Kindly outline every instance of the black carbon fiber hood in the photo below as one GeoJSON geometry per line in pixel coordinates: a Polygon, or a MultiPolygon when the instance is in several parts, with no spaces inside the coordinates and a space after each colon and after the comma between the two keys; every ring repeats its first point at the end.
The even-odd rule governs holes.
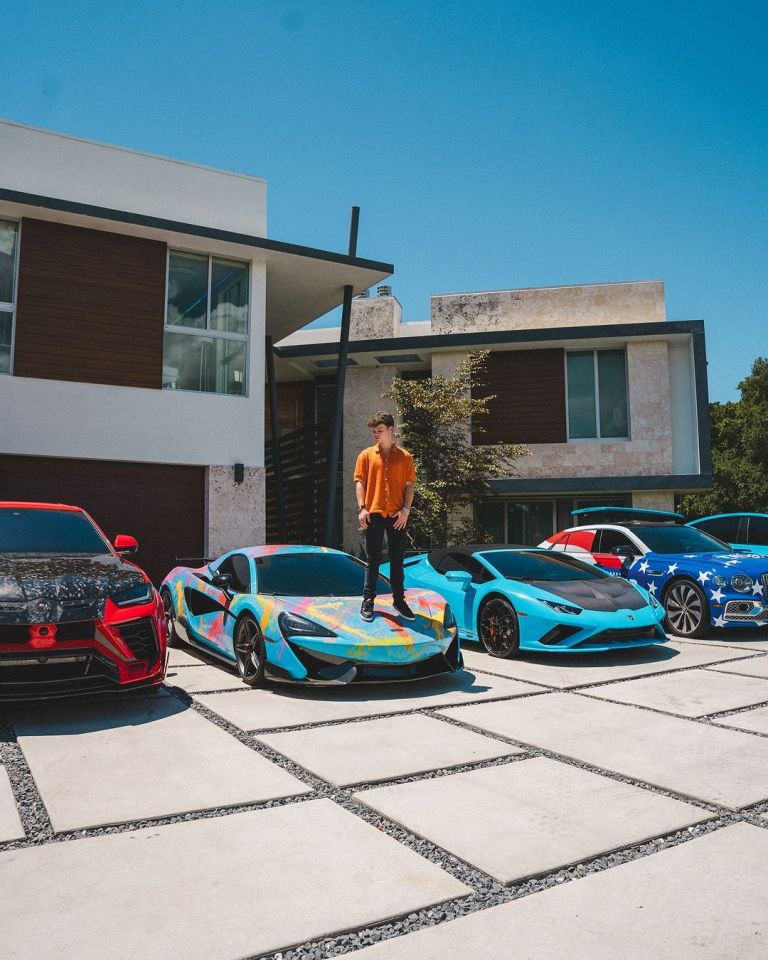
{"type": "Polygon", "coordinates": [[[610,612],[624,609],[635,610],[644,608],[648,603],[634,586],[623,578],[610,576],[604,579],[574,580],[556,582],[548,581],[527,581],[539,589],[587,610],[610,612]]]}
{"type": "Polygon", "coordinates": [[[143,574],[132,565],[114,555],[76,556],[20,557],[0,554],[0,623],[51,623],[100,618],[103,614],[105,599],[117,590],[138,586],[146,581],[143,574]]]}

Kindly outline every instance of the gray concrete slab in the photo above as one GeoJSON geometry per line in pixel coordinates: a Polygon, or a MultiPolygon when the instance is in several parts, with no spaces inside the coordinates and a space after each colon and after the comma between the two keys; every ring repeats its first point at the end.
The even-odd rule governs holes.
{"type": "Polygon", "coordinates": [[[175,824],[156,828],[46,845],[0,855],[4,892],[0,902],[3,955],[18,960],[164,960],[177,956],[189,960],[232,960],[269,951],[352,927],[376,922],[470,892],[467,888],[437,867],[327,799],[266,810],[175,824]]]}
{"type": "Polygon", "coordinates": [[[201,692],[235,689],[241,690],[245,686],[237,673],[224,667],[209,665],[199,665],[192,667],[169,668],[166,679],[166,684],[178,687],[190,694],[201,692]]]}
{"type": "Polygon", "coordinates": [[[701,645],[724,646],[758,652],[768,652],[768,640],[766,636],[768,631],[761,629],[755,631],[748,629],[727,631],[719,630],[712,635],[694,640],[685,640],[681,638],[669,636],[676,643],[693,643],[701,645]]]}
{"type": "Polygon", "coordinates": [[[723,672],[768,679],[768,656],[755,656],[729,664],[722,664],[717,666],[718,671],[723,672]]]}
{"type": "Polygon", "coordinates": [[[169,666],[173,667],[198,666],[206,662],[186,649],[180,648],[169,648],[169,666]]]}
{"type": "Polygon", "coordinates": [[[308,688],[277,685],[267,688],[242,692],[200,695],[196,699],[242,730],[259,730],[383,714],[395,714],[421,708],[476,702],[503,697],[513,697],[543,692],[541,687],[512,680],[466,672],[417,683],[308,688]]]}
{"type": "Polygon", "coordinates": [[[530,699],[451,709],[439,712],[477,728],[494,732],[574,758],[687,796],[733,808],[745,806],[768,798],[768,740],[745,733],[660,714],[632,706],[606,702],[575,694],[555,693],[530,699]]]}
{"type": "Polygon", "coordinates": [[[423,715],[403,715],[314,729],[262,735],[259,739],[324,779],[336,785],[372,782],[514,754],[521,752],[499,741],[423,715]]]}
{"type": "Polygon", "coordinates": [[[675,831],[709,817],[708,813],[692,805],[540,756],[505,765],[463,772],[438,778],[363,790],[357,796],[361,801],[415,833],[426,838],[505,883],[546,872],[641,841],[675,831]]]}
{"type": "Polygon", "coordinates": [[[21,747],[50,816],[55,832],[301,794],[308,789],[299,781],[169,695],[155,698],[99,702],[53,702],[14,708],[12,717],[21,747]]]}
{"type": "Polygon", "coordinates": [[[762,734],[768,735],[768,706],[764,706],[759,708],[736,714],[725,717],[719,717],[715,719],[716,724],[738,729],[751,731],[762,734]]]}
{"type": "Polygon", "coordinates": [[[14,797],[7,772],[4,768],[0,766],[0,842],[6,842],[14,840],[23,839],[25,835],[24,829],[18,813],[14,797]]]}
{"type": "Polygon", "coordinates": [[[768,953],[768,832],[756,826],[737,824],[663,851],[569,883],[409,935],[388,940],[354,954],[362,960],[464,960],[469,957],[496,960],[547,958],[551,960],[671,960],[763,960],[768,953]]]}
{"type": "Polygon", "coordinates": [[[584,693],[607,700],[641,706],[690,717],[697,717],[756,704],[768,702],[768,679],[763,679],[702,669],[693,670],[637,679],[590,688],[584,693]]]}
{"type": "Polygon", "coordinates": [[[714,663],[747,656],[747,652],[730,648],[688,644],[669,643],[656,646],[597,654],[574,654],[566,655],[526,654],[522,657],[511,659],[494,658],[478,648],[464,648],[464,657],[468,670],[488,671],[520,680],[562,689],[583,685],[629,678],[714,663]]]}

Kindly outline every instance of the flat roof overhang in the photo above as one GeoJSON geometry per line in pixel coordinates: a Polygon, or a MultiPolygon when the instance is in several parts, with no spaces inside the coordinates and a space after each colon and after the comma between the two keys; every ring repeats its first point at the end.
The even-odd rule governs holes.
{"type": "Polygon", "coordinates": [[[0,196],[6,215],[22,217],[40,216],[41,211],[47,211],[46,219],[94,229],[113,230],[116,223],[120,224],[122,233],[149,238],[190,249],[205,250],[205,241],[217,241],[217,253],[243,259],[259,258],[267,266],[266,331],[276,342],[342,304],[344,285],[351,285],[355,295],[377,284],[394,272],[394,266],[390,264],[275,240],[80,203],[0,188],[0,196]]]}

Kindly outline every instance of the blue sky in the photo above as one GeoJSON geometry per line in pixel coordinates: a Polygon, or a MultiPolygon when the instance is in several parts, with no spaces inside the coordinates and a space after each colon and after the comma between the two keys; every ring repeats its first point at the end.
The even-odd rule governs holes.
{"type": "Polygon", "coordinates": [[[665,280],[668,318],[706,321],[711,398],[731,400],[756,355],[768,356],[768,57],[768,15],[761,3],[491,2],[292,2],[251,0],[109,3],[31,1],[3,5],[3,81],[0,87],[0,117],[268,178],[270,237],[332,249],[345,249],[350,205],[362,206],[359,254],[395,263],[393,286],[408,320],[427,319],[431,293],[635,279],[665,280]]]}

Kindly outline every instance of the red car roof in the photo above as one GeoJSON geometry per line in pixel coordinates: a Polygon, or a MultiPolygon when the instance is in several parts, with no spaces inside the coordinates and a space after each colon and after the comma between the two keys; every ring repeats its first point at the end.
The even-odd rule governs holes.
{"type": "Polygon", "coordinates": [[[41,509],[67,511],[84,512],[81,507],[57,503],[38,502],[6,501],[0,501],[0,508],[41,509]]]}

